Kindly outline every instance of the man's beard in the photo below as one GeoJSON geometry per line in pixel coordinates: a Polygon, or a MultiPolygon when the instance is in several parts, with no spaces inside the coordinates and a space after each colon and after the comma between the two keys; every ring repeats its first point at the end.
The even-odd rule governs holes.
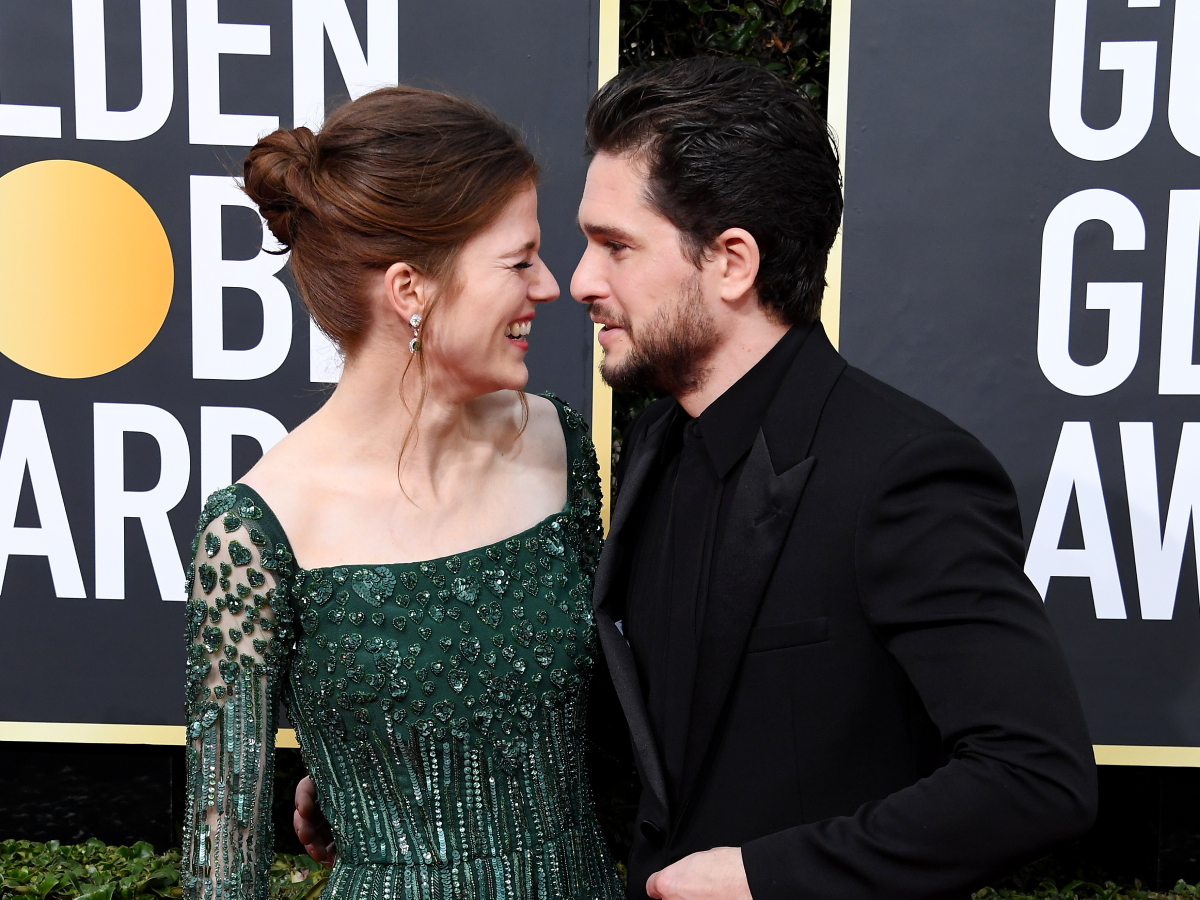
{"type": "Polygon", "coordinates": [[[715,322],[703,299],[698,275],[683,286],[680,297],[675,303],[665,304],[635,335],[627,318],[607,309],[601,304],[591,304],[602,318],[623,329],[629,339],[630,349],[621,365],[611,364],[606,357],[601,367],[602,378],[613,389],[627,392],[649,390],[678,397],[691,393],[702,386],[710,370],[709,359],[719,343],[715,322]]]}

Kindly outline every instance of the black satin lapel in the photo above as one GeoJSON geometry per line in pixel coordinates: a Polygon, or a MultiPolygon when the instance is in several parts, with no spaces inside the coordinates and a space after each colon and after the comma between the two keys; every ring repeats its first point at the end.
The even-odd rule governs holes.
{"type": "Polygon", "coordinates": [[[655,800],[659,821],[653,823],[665,834],[669,822],[666,784],[659,753],[650,724],[632,650],[610,615],[607,604],[614,591],[624,588],[619,577],[631,552],[626,528],[641,493],[651,481],[667,430],[675,412],[669,412],[649,427],[629,462],[595,577],[593,592],[594,617],[600,642],[617,695],[628,724],[643,786],[655,800]]]}
{"type": "Polygon", "coordinates": [[[632,651],[624,637],[605,610],[599,609],[595,615],[598,636],[613,683],[628,724],[639,771],[644,788],[650,792],[658,806],[659,821],[653,823],[665,834],[669,823],[667,791],[659,754],[647,713],[632,651]]]}
{"type": "Polygon", "coordinates": [[[609,532],[596,571],[593,593],[593,607],[598,609],[605,605],[614,586],[616,576],[631,549],[622,537],[640,495],[654,470],[667,432],[667,426],[674,417],[673,411],[663,416],[649,427],[645,435],[636,448],[636,455],[630,460],[612,516],[609,532]]]}
{"type": "Polygon", "coordinates": [[[740,476],[712,573],[697,663],[681,789],[678,821],[682,817],[731,688],[736,677],[762,598],[772,575],[802,493],[816,460],[810,456],[776,475],[764,436],[761,429],[740,476]]]}

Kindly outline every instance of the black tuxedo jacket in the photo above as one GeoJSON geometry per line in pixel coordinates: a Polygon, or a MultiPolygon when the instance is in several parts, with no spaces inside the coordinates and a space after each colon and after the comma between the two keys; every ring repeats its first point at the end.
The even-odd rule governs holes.
{"type": "Polygon", "coordinates": [[[672,807],[632,654],[618,627],[640,515],[676,401],[659,401],[641,416],[624,445],[621,490],[596,578],[595,611],[600,640],[630,731],[643,788],[629,868],[629,896],[640,898],[649,874],[694,851],[740,845],[754,900],[959,897],[1091,825],[1097,808],[1095,761],[1076,693],[1040,598],[1023,573],[1024,544],[1014,489],[1000,464],[977,440],[939,414],[846,364],[817,325],[810,331],[774,398],[736,486],[729,521],[714,559],[691,708],[683,777],[672,807]]]}

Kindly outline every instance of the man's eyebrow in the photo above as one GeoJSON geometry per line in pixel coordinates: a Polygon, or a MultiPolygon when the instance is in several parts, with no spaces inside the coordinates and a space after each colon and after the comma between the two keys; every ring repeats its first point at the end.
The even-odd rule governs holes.
{"type": "Polygon", "coordinates": [[[527,253],[536,247],[536,241],[530,240],[520,247],[503,254],[501,258],[507,258],[525,255],[527,253]]]}
{"type": "Polygon", "coordinates": [[[587,236],[598,239],[607,238],[623,243],[633,243],[634,239],[631,234],[615,225],[586,223],[581,221],[577,223],[581,231],[587,236]]]}

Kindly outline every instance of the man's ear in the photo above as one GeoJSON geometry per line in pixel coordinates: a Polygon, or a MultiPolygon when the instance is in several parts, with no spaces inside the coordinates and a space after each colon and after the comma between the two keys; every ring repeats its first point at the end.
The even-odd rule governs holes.
{"type": "Polygon", "coordinates": [[[721,233],[711,245],[710,255],[715,256],[720,266],[720,297],[727,302],[737,303],[752,294],[760,265],[760,253],[756,240],[749,232],[741,228],[730,228],[721,233]]]}
{"type": "Polygon", "coordinates": [[[431,285],[429,279],[406,262],[397,262],[388,267],[383,277],[382,290],[382,304],[386,312],[396,316],[405,327],[414,314],[423,315],[431,285]]]}

